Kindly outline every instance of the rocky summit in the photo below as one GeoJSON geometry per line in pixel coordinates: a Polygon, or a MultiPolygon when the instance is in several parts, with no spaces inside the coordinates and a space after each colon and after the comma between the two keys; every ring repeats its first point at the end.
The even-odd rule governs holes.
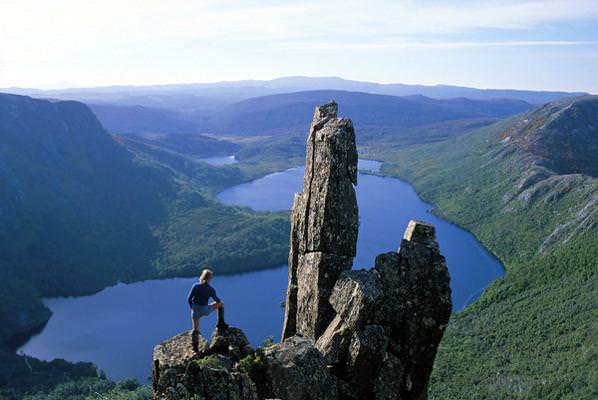
{"type": "Polygon", "coordinates": [[[184,333],[156,346],[153,356],[153,383],[155,399],[170,400],[193,398],[209,400],[240,399],[326,400],[375,399],[420,400],[427,398],[427,385],[438,347],[452,310],[449,272],[444,258],[440,253],[433,226],[421,221],[410,221],[398,250],[376,256],[373,269],[352,270],[356,248],[358,228],[358,210],[354,187],[357,183],[357,156],[354,127],[349,119],[338,118],[336,102],[316,107],[308,139],[303,192],[295,195],[292,213],[289,261],[289,274],[282,342],[253,350],[240,329],[223,325],[214,331],[210,344],[201,338],[194,342],[190,334],[184,333]]]}

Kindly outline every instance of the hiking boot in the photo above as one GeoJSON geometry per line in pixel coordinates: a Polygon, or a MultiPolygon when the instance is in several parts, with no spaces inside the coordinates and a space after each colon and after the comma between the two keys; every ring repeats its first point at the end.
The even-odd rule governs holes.
{"type": "Polygon", "coordinates": [[[193,350],[197,352],[198,351],[199,343],[199,336],[200,332],[198,331],[192,331],[191,336],[191,342],[193,350]]]}
{"type": "Polygon", "coordinates": [[[219,322],[217,325],[217,329],[220,330],[226,330],[230,327],[227,323],[223,322],[219,322]]]}

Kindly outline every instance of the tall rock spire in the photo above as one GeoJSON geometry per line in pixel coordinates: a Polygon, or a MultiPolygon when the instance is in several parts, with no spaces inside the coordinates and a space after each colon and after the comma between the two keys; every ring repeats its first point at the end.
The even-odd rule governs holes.
{"type": "Polygon", "coordinates": [[[356,250],[358,227],[358,210],[354,187],[357,183],[357,154],[354,129],[351,120],[337,117],[337,104],[333,102],[316,107],[311,125],[307,145],[303,192],[295,195],[291,221],[291,247],[289,255],[289,279],[283,335],[283,340],[297,333],[317,339],[335,315],[328,299],[332,289],[341,272],[351,269],[356,250]]]}
{"type": "Polygon", "coordinates": [[[190,334],[181,334],[154,349],[154,398],[158,400],[176,400],[197,395],[208,400],[227,398],[246,400],[277,398],[292,400],[426,400],[427,386],[438,347],[452,310],[449,272],[436,240],[434,225],[411,220],[397,250],[378,255],[371,270],[351,270],[356,250],[358,227],[358,212],[354,187],[357,182],[357,156],[354,130],[350,120],[337,117],[337,104],[329,103],[316,108],[307,144],[307,156],[303,192],[295,195],[292,217],[288,288],[282,342],[254,352],[247,348],[247,339],[240,330],[223,325],[215,331],[210,345],[204,340],[191,351],[190,334]]]}

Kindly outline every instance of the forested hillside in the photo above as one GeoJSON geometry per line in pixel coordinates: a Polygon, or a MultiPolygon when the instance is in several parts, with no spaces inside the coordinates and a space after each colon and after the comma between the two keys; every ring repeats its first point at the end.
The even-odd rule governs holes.
{"type": "Polygon", "coordinates": [[[108,134],[87,106],[76,102],[51,102],[20,96],[0,94],[0,254],[0,358],[0,396],[19,396],[22,390],[35,391],[81,375],[95,375],[95,369],[88,365],[73,366],[67,363],[45,363],[14,356],[10,349],[29,334],[42,326],[49,317],[49,311],[41,304],[40,297],[88,294],[120,281],[129,281],[164,276],[194,276],[201,265],[210,264],[220,273],[235,272],[284,264],[287,255],[288,218],[286,214],[253,213],[247,209],[221,206],[213,197],[217,191],[254,176],[236,167],[218,168],[160,149],[124,147],[108,134]]]}
{"type": "Polygon", "coordinates": [[[436,212],[470,230],[505,263],[507,274],[487,289],[480,300],[453,318],[440,348],[435,368],[431,390],[434,399],[592,399],[598,396],[598,276],[598,181],[595,167],[598,163],[598,97],[584,97],[547,104],[513,118],[444,142],[411,147],[396,151],[373,147],[368,149],[371,155],[387,161],[384,172],[402,177],[413,183],[422,197],[436,205],[436,212]]]}

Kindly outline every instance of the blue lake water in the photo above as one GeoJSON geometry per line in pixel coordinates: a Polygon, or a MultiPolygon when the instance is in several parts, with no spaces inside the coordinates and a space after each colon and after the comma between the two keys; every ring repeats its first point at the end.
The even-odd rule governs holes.
{"type": "Polygon", "coordinates": [[[233,155],[229,156],[219,156],[215,157],[201,158],[197,159],[198,161],[202,161],[214,166],[227,165],[234,164],[238,162],[235,158],[235,157],[236,156],[233,155]]]}
{"type": "MultiPolygon", "coordinates": [[[[20,349],[24,353],[46,360],[62,358],[72,361],[90,361],[95,363],[113,379],[134,377],[147,384],[151,368],[151,352],[154,345],[190,327],[189,313],[185,297],[195,278],[181,278],[115,285],[94,295],[74,298],[45,299],[45,304],[53,311],[53,315],[44,330],[20,349]]],[[[364,174],[359,174],[357,189],[360,223],[357,254],[355,268],[370,268],[378,253],[396,250],[409,220],[414,219],[424,220],[436,226],[441,252],[445,255],[451,275],[454,306],[456,311],[478,297],[483,288],[503,273],[502,266],[470,233],[431,214],[429,204],[423,202],[409,184],[396,179],[364,174]]],[[[226,318],[228,322],[243,329],[254,346],[269,337],[279,338],[284,311],[280,306],[285,294],[287,281],[287,267],[236,275],[215,277],[213,284],[226,304],[226,318]]],[[[302,189],[303,167],[272,174],[252,182],[236,186],[221,193],[218,197],[223,203],[248,206],[256,210],[285,210],[291,207],[293,194],[302,189]]],[[[215,324],[215,314],[203,319],[201,330],[204,336],[209,335],[215,324]]],[[[380,162],[360,159],[360,170],[375,172],[379,170],[380,162]]]]}
{"type": "Polygon", "coordinates": [[[358,161],[358,168],[360,171],[373,172],[379,172],[383,163],[374,160],[360,159],[358,161]]]}
{"type": "MultiPolygon", "coordinates": [[[[435,225],[441,252],[446,258],[451,275],[454,309],[458,310],[475,300],[485,286],[503,273],[502,265],[476,239],[471,233],[430,213],[432,206],[422,201],[412,187],[406,182],[393,178],[370,175],[360,173],[356,189],[360,220],[357,253],[354,263],[354,268],[372,268],[376,255],[397,249],[409,220],[414,219],[425,221],[435,225]]],[[[223,204],[248,206],[257,211],[277,211],[291,209],[294,192],[302,191],[304,167],[297,167],[282,172],[271,174],[260,179],[230,188],[219,194],[218,198],[223,204]]],[[[365,165],[360,163],[360,170],[366,170],[365,165]]],[[[376,170],[377,164],[370,165],[376,170]]]]}
{"type": "MultiPolygon", "coordinates": [[[[190,313],[186,300],[188,291],[197,278],[177,278],[115,285],[91,296],[45,299],[44,303],[54,312],[43,331],[33,338],[20,349],[23,353],[45,360],[61,358],[71,361],[91,361],[104,370],[109,378],[117,380],[134,377],[146,385],[151,374],[151,353],[155,345],[191,327],[190,313]]],[[[254,345],[259,345],[265,339],[271,336],[278,338],[281,332],[284,309],[279,305],[285,296],[287,277],[287,267],[229,276],[215,276],[213,284],[226,306],[225,315],[227,321],[236,326],[242,327],[254,345]]],[[[201,331],[204,337],[209,336],[215,325],[216,317],[215,313],[201,320],[201,331]]]]}

